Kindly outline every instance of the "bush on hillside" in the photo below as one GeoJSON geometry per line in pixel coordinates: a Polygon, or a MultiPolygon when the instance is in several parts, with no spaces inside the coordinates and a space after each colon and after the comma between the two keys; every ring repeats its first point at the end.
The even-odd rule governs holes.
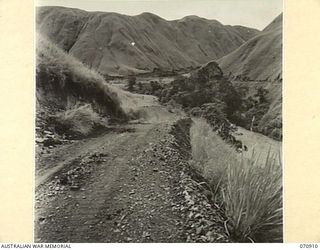
{"type": "Polygon", "coordinates": [[[75,137],[79,137],[86,136],[92,133],[94,130],[105,127],[108,123],[107,119],[100,116],[93,110],[90,104],[75,106],[73,108],[57,113],[53,118],[53,123],[55,127],[56,132],[67,135],[71,135],[75,137]]]}
{"type": "Polygon", "coordinates": [[[130,75],[128,78],[128,88],[127,86],[128,91],[133,91],[134,89],[135,84],[136,86],[136,77],[134,75],[130,75]]]}

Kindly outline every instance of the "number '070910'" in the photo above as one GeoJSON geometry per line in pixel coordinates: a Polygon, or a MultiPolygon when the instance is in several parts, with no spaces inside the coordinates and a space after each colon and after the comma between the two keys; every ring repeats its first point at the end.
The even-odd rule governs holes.
{"type": "Polygon", "coordinates": [[[300,244],[300,248],[310,249],[311,248],[318,248],[318,244],[300,244]]]}

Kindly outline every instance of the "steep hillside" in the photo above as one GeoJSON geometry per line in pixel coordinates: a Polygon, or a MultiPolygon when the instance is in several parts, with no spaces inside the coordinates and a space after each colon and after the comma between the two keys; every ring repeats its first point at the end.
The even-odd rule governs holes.
{"type": "Polygon", "coordinates": [[[227,74],[231,73],[236,78],[244,80],[262,80],[273,81],[282,79],[282,14],[281,14],[259,34],[249,40],[237,49],[229,54],[218,60],[219,64],[223,71],[227,74]]]}
{"type": "Polygon", "coordinates": [[[214,20],[209,20],[195,16],[188,16],[179,20],[168,21],[150,13],[145,13],[135,16],[128,16],[115,13],[91,12],[61,7],[38,7],[37,12],[37,30],[48,37],[79,60],[103,74],[118,75],[125,75],[131,73],[151,71],[157,68],[164,70],[174,70],[196,66],[221,57],[236,49],[246,41],[259,33],[257,30],[239,26],[224,25],[214,20]]]}
{"type": "Polygon", "coordinates": [[[233,80],[233,85],[239,94],[240,94],[243,101],[242,105],[241,118],[238,123],[243,127],[249,130],[257,131],[274,139],[278,140],[282,140],[282,86],[281,82],[275,82],[253,81],[246,82],[242,81],[237,81],[233,80]]]}
{"type": "Polygon", "coordinates": [[[37,41],[37,56],[36,79],[36,91],[38,104],[42,104],[48,106],[55,107],[59,109],[65,109],[73,106],[80,102],[92,105],[95,110],[106,115],[124,116],[124,112],[121,107],[121,104],[116,92],[112,88],[105,83],[103,78],[96,72],[87,68],[80,62],[63,51],[47,39],[38,34],[37,41]]]}
{"type": "Polygon", "coordinates": [[[234,80],[234,85],[238,90],[243,89],[248,89],[244,95],[247,108],[244,119],[247,120],[245,127],[248,129],[253,126],[253,129],[279,140],[282,138],[282,48],[282,13],[277,18],[268,25],[262,32],[245,43],[234,51],[218,60],[218,62],[224,73],[234,80]],[[259,89],[266,92],[265,100],[261,102],[258,100],[252,101],[257,98],[259,89]],[[254,119],[252,124],[248,121],[254,119]]]}
{"type": "Polygon", "coordinates": [[[103,77],[93,70],[89,69],[71,55],[69,55],[50,41],[38,34],[37,41],[36,90],[37,112],[36,116],[37,134],[47,131],[63,134],[81,136],[89,134],[97,128],[105,126],[114,121],[122,121],[127,119],[130,111],[121,102],[127,103],[127,99],[133,98],[126,93],[109,85],[104,81],[103,77]]]}
{"type": "Polygon", "coordinates": [[[258,131],[262,132],[263,134],[268,135],[273,138],[279,140],[283,139],[282,138],[282,88],[281,84],[274,84],[268,88],[269,93],[268,94],[267,98],[271,99],[270,100],[270,104],[269,108],[267,112],[261,119],[259,122],[258,127],[258,131]]]}
{"type": "Polygon", "coordinates": [[[263,33],[264,32],[275,30],[280,28],[281,29],[282,29],[283,15],[283,13],[282,13],[274,19],[268,26],[263,29],[263,33]]]}

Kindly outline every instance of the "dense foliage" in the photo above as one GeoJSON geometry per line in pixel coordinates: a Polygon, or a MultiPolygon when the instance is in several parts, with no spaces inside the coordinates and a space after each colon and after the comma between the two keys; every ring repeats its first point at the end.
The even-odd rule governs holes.
{"type": "Polygon", "coordinates": [[[234,142],[234,139],[229,135],[232,130],[231,122],[232,123],[250,130],[257,131],[279,140],[283,137],[281,131],[282,123],[277,120],[267,126],[261,126],[264,117],[271,105],[267,97],[268,90],[259,86],[253,94],[247,96],[247,89],[241,89],[235,88],[231,81],[224,77],[222,72],[218,65],[213,61],[204,66],[191,72],[189,76],[178,75],[170,84],[164,84],[153,80],[149,82],[145,83],[138,82],[133,90],[139,93],[146,94],[156,95],[162,103],[175,103],[180,106],[186,111],[193,115],[204,117],[219,133],[225,139],[234,142]]]}

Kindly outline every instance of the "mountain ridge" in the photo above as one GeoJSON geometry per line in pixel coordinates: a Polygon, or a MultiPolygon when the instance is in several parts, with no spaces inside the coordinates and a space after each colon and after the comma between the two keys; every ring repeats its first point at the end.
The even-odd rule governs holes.
{"type": "Polygon", "coordinates": [[[135,16],[131,16],[110,12],[90,12],[73,8],[44,6],[37,8],[37,30],[84,63],[103,74],[122,75],[143,72],[148,72],[158,69],[171,71],[191,67],[196,67],[215,59],[219,58],[231,52],[261,31],[237,25],[224,25],[215,20],[209,20],[201,17],[189,16],[176,20],[166,20],[152,13],[142,13],[135,16]]]}
{"type": "Polygon", "coordinates": [[[233,77],[241,79],[267,81],[276,81],[282,79],[282,13],[271,22],[263,31],[243,44],[238,48],[229,54],[217,60],[223,71],[227,74],[232,74],[233,77]]]}

